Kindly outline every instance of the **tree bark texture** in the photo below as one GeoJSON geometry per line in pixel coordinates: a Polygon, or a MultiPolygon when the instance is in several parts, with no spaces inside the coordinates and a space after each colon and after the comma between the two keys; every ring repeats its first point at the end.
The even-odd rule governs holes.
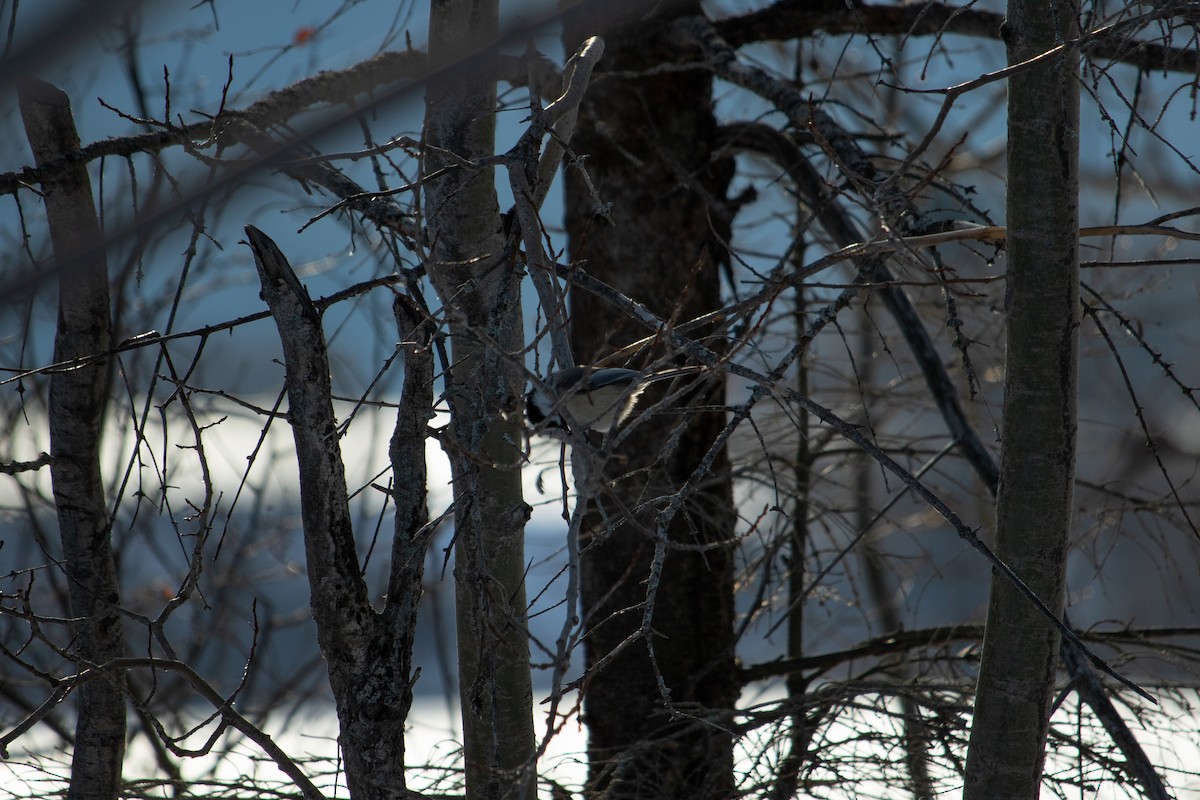
{"type": "MultiPolygon", "coordinates": [[[[81,666],[99,665],[125,655],[118,580],[112,551],[111,532],[100,468],[100,449],[109,363],[105,355],[110,347],[110,304],[106,257],[86,166],[80,163],[41,184],[59,280],[59,310],[54,352],[55,363],[86,356],[100,357],[77,368],[54,372],[50,378],[49,405],[53,492],[60,532],[74,633],[73,652],[81,666]]],[[[69,798],[73,800],[112,800],[119,792],[124,751],[126,710],[123,672],[113,669],[101,678],[85,682],[77,691],[77,714],[69,798]]],[[[67,96],[56,87],[35,79],[25,79],[18,84],[19,106],[36,164],[44,166],[81,147],[67,96]]]]}
{"type": "MultiPolygon", "coordinates": [[[[1078,56],[1071,52],[1009,78],[1007,336],[1000,482],[997,503],[997,552],[1053,610],[1063,608],[1067,551],[1073,518],[1079,306],[1078,227],[1078,56]]],[[[993,577],[967,764],[965,798],[1038,798],[1060,636],[1003,577],[993,577]]],[[[1009,63],[1018,63],[1078,35],[1075,3],[1046,0],[1010,0],[1006,29],[1009,63]]]]}
{"type": "Polygon", "coordinates": [[[432,412],[432,364],[426,350],[414,341],[421,320],[397,300],[397,319],[402,342],[406,342],[405,385],[390,451],[395,472],[396,527],[388,595],[378,612],[371,605],[356,550],[337,425],[333,410],[328,355],[319,313],[277,245],[261,231],[247,225],[246,232],[254,254],[265,299],[275,321],[283,347],[291,424],[298,458],[303,528],[313,615],[338,714],[347,785],[354,800],[398,800],[406,797],[404,727],[412,701],[411,652],[427,536],[424,488],[426,484],[423,433],[432,412]]]}
{"type": "MultiPolygon", "coordinates": [[[[589,514],[581,540],[582,597],[587,668],[591,670],[641,626],[649,580],[657,580],[652,642],[637,642],[587,677],[583,704],[589,733],[590,789],[611,798],[728,797],[732,792],[732,738],[722,730],[720,719],[738,698],[733,649],[732,547],[718,546],[700,552],[669,549],[659,578],[651,578],[658,504],[640,511],[614,526],[612,519],[654,497],[668,498],[692,475],[726,421],[723,413],[692,411],[677,442],[670,435],[684,417],[676,412],[646,420],[605,466],[603,483],[610,491],[589,514]],[[695,704],[717,724],[707,725],[670,714],[657,681],[660,674],[672,704],[695,704]]],[[[568,51],[589,34],[604,34],[608,46],[583,105],[573,145],[585,162],[601,201],[612,205],[611,223],[595,216],[595,200],[574,166],[567,169],[567,224],[571,259],[586,261],[588,271],[664,317],[685,320],[720,307],[718,258],[722,251],[712,231],[727,241],[730,215],[722,205],[732,170],[731,162],[713,160],[716,128],[711,106],[712,78],[699,72],[664,72],[637,78],[607,76],[603,73],[651,69],[674,58],[670,48],[657,44],[654,33],[678,14],[700,12],[694,3],[632,4],[605,7],[599,19],[573,18],[565,31],[568,51]]],[[[702,483],[667,529],[669,541],[696,545],[731,541],[735,520],[727,455],[721,450],[702,483]]],[[[594,363],[620,346],[644,337],[645,331],[587,293],[571,293],[573,351],[581,363],[594,363]]],[[[723,406],[723,386],[712,381],[694,403],[723,406]]],[[[640,408],[653,406],[653,386],[640,408]]]]}
{"type": "MultiPolygon", "coordinates": [[[[524,528],[531,511],[521,494],[522,426],[519,401],[525,385],[521,275],[508,256],[491,167],[451,171],[423,186],[429,246],[429,274],[448,317],[452,364],[446,376],[451,421],[443,442],[453,473],[455,516],[455,567],[460,695],[463,721],[467,794],[473,798],[532,797],[535,773],[531,675],[526,620],[524,528]]],[[[498,11],[496,0],[433,0],[430,19],[429,66],[438,74],[427,84],[424,175],[455,162],[443,153],[470,160],[495,154],[496,73],[493,52],[487,49],[497,35],[498,11]]]]}

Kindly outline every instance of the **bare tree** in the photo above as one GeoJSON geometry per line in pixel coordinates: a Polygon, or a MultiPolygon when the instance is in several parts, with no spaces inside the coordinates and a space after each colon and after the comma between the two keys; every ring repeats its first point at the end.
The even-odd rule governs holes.
{"type": "Polygon", "coordinates": [[[347,783],[355,798],[402,798],[406,796],[404,730],[413,695],[412,651],[425,548],[429,532],[425,500],[424,425],[432,416],[432,361],[424,316],[412,300],[397,295],[396,314],[400,339],[406,349],[405,385],[389,454],[392,460],[397,508],[388,591],[380,612],[373,608],[361,570],[352,523],[329,378],[329,361],[319,313],[278,247],[260,231],[248,225],[247,233],[258,268],[264,296],[279,330],[287,370],[288,416],[296,444],[309,581],[318,637],[338,711],[341,750],[346,760],[347,783]]]}
{"type": "Polygon", "coordinates": [[[424,188],[425,213],[431,246],[429,272],[446,314],[452,343],[447,395],[452,420],[443,442],[452,467],[455,492],[455,570],[461,695],[467,792],[476,798],[532,795],[534,739],[526,611],[524,529],[531,510],[521,496],[521,418],[512,412],[524,387],[521,279],[503,229],[496,194],[493,167],[468,163],[489,157],[495,152],[495,116],[487,111],[496,105],[495,60],[486,49],[498,32],[498,3],[492,0],[434,2],[430,17],[430,63],[444,72],[430,84],[427,95],[424,175],[468,165],[424,188]],[[466,60],[482,48],[485,54],[466,60]]]}
{"type": "MultiPolygon", "coordinates": [[[[1060,613],[1065,593],[1067,552],[1074,516],[1075,451],[1079,313],[1078,198],[1079,107],[1076,52],[1071,48],[1061,57],[1010,77],[1008,125],[1007,269],[1005,378],[1000,478],[997,502],[996,549],[1055,613],[1060,613]]],[[[994,576],[968,755],[965,798],[1035,796],[1039,792],[1059,645],[1059,630],[1047,619],[1029,619],[1026,600],[1002,576],[994,576]]],[[[1069,5],[1013,2],[1005,23],[1010,64],[1019,64],[1078,36],[1077,9],[1069,5]]]]}
{"type": "MultiPolygon", "coordinates": [[[[106,111],[129,135],[91,134],[74,89],[83,138],[0,173],[6,253],[0,284],[13,312],[0,319],[4,556],[0,745],[43,778],[58,750],[83,762],[89,725],[107,730],[108,796],[193,792],[242,797],[274,792],[362,797],[518,795],[860,797],[976,792],[1169,796],[1191,780],[1166,751],[1198,744],[1188,722],[1199,681],[1190,642],[1196,548],[1193,428],[1200,410],[1186,324],[1195,254],[1194,160],[1182,139],[1198,72],[1196,16],[1190,2],[1060,5],[1038,33],[984,5],[774,2],[750,13],[731,4],[586,2],[523,15],[482,0],[444,0],[423,20],[372,2],[342,4],[262,50],[220,57],[222,80],[198,81],[184,39],[222,38],[246,10],[204,3],[173,19],[134,4],[111,11],[130,92],[106,111]],[[569,364],[655,369],[687,364],[695,373],[653,385],[617,430],[551,432],[522,421],[523,393],[569,364]],[[404,733],[421,674],[458,672],[463,749],[427,765],[404,733]],[[333,698],[340,760],[312,759],[279,737],[333,698]],[[457,603],[457,661],[422,648],[422,604],[453,592],[457,603]],[[69,549],[80,518],[99,561],[113,544],[107,588],[87,588],[69,549]],[[56,288],[97,322],[49,345],[56,288]],[[100,212],[65,258],[57,202],[100,212]],[[551,759],[572,728],[587,734],[586,776],[551,759]],[[285,777],[227,773],[246,748],[272,761],[285,777]],[[113,700],[98,717],[63,717],[66,698],[113,700]],[[64,495],[66,471],[85,464],[86,508],[64,495]],[[1048,410],[1021,406],[1034,371],[1046,381],[1048,410]],[[451,464],[447,489],[425,455],[440,448],[451,464]],[[1005,758],[1023,765],[1012,788],[997,789],[1005,758]],[[1001,734],[994,713],[1023,715],[1018,734],[1001,734]],[[115,635],[103,653],[88,636],[98,623],[115,635]],[[64,386],[77,386],[88,402],[64,407],[64,386]],[[564,163],[564,206],[550,182],[564,163]],[[1047,79],[1061,103],[1036,94],[1047,79]]],[[[13,4],[6,66],[78,81],[52,65],[59,47],[85,51],[101,18],[83,6],[50,37],[33,36],[13,4]]]]}
{"type": "MultiPolygon", "coordinates": [[[[113,557],[108,510],[100,467],[100,447],[109,381],[110,315],[108,272],[104,251],[95,246],[102,239],[87,170],[79,164],[41,185],[55,261],[60,274],[58,319],[53,360],[59,363],[100,353],[100,359],[74,369],[55,373],[50,382],[48,415],[51,446],[51,473],[74,636],[71,659],[80,669],[104,665],[124,655],[120,592],[113,557]]],[[[113,670],[81,686],[77,694],[77,716],[73,744],[70,798],[104,800],[116,797],[119,789],[125,742],[125,702],[121,671],[113,670]]],[[[19,84],[21,114],[36,164],[51,164],[78,150],[80,145],[66,94],[46,83],[28,78],[19,84]]]]}
{"type": "MultiPolygon", "coordinates": [[[[733,557],[736,534],[729,461],[718,435],[724,427],[723,382],[709,380],[675,391],[672,403],[681,404],[681,392],[702,411],[639,420],[616,438],[613,455],[600,466],[601,481],[583,530],[581,568],[586,660],[589,675],[583,710],[589,723],[589,790],[610,797],[727,797],[734,791],[732,715],[738,692],[734,669],[733,557]]],[[[680,15],[698,13],[699,5],[628,3],[618,13],[599,8],[575,18],[566,29],[566,46],[596,29],[605,32],[609,47],[581,113],[575,149],[587,154],[586,171],[568,170],[566,220],[572,261],[587,263],[587,272],[666,319],[693,319],[721,308],[719,270],[721,242],[729,239],[731,212],[721,206],[733,169],[729,160],[712,159],[718,132],[710,103],[712,75],[669,71],[648,80],[636,74],[675,59],[657,34],[680,15]],[[604,217],[595,215],[597,194],[606,204],[604,217]]],[[[605,299],[576,289],[571,296],[573,346],[582,364],[602,364],[616,350],[648,370],[671,359],[673,349],[645,339],[647,330],[605,299]]],[[[702,328],[690,333],[702,339],[708,331],[702,328]]]]}

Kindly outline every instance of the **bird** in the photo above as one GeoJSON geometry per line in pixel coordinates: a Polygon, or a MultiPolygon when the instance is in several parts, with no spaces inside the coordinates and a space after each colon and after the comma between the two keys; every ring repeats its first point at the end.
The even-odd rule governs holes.
{"type": "Polygon", "coordinates": [[[570,431],[572,422],[585,430],[608,433],[628,418],[643,391],[652,383],[699,372],[701,367],[682,367],[647,373],[628,368],[599,368],[575,366],[565,368],[548,376],[543,383],[545,389],[535,386],[528,394],[526,400],[526,415],[532,426],[570,431]]]}

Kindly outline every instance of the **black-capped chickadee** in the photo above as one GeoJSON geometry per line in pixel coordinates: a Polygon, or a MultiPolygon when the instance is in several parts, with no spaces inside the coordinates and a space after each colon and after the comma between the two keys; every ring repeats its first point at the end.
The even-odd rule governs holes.
{"type": "Polygon", "coordinates": [[[526,412],[531,425],[570,430],[569,420],[586,430],[607,433],[625,420],[631,413],[641,393],[650,383],[696,373],[702,368],[696,367],[683,367],[648,373],[626,368],[600,368],[568,367],[547,377],[544,383],[553,394],[536,387],[527,395],[526,412]]]}

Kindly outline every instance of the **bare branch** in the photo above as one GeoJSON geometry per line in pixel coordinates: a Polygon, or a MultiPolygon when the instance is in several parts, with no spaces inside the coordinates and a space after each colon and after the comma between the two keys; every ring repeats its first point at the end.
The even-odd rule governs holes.
{"type": "Polygon", "coordinates": [[[1075,632],[1068,627],[979,537],[976,529],[969,526],[938,496],[868,438],[859,427],[846,421],[829,409],[754,369],[725,359],[707,347],[674,331],[670,325],[641,304],[577,268],[569,271],[575,285],[611,303],[646,327],[659,332],[683,353],[708,367],[741,377],[766,387],[777,396],[804,408],[868,454],[889,472],[895,475],[953,528],[959,536],[976,550],[1018,590],[1072,645],[1081,649],[1093,666],[1126,686],[1151,703],[1157,704],[1157,700],[1132,680],[1118,673],[1106,662],[1086,647],[1075,632]]]}
{"type": "Polygon", "coordinates": [[[35,471],[45,466],[54,464],[54,459],[47,453],[41,452],[35,460],[27,461],[0,462],[0,474],[14,475],[22,472],[31,471],[35,471]]]}
{"type": "MultiPolygon", "coordinates": [[[[913,37],[957,35],[996,40],[1001,40],[1004,15],[945,2],[925,2],[917,4],[870,4],[854,2],[848,12],[845,2],[796,3],[789,0],[780,0],[766,8],[747,14],[714,21],[714,26],[720,35],[734,47],[761,41],[776,41],[807,38],[820,33],[832,35],[858,34],[913,37]]],[[[1176,48],[1155,42],[1135,39],[1130,36],[1110,36],[1088,42],[1082,53],[1092,58],[1129,64],[1146,71],[1160,70],[1196,73],[1200,68],[1200,53],[1193,47],[1176,48]]],[[[1167,3],[1149,13],[1122,22],[1122,34],[1174,13],[1185,14],[1183,3],[1167,3]]]]}
{"type": "Polygon", "coordinates": [[[89,667],[74,675],[60,679],[54,690],[42,704],[7,733],[0,737],[0,757],[8,758],[7,746],[40,721],[72,692],[79,690],[98,678],[111,679],[112,674],[137,669],[165,670],[181,675],[193,689],[216,709],[223,721],[255,742],[296,785],[306,800],[325,800],[325,796],[308,778],[301,769],[267,734],[236,711],[231,703],[189,665],[181,661],[148,657],[112,659],[100,665],[89,667]]]}
{"type": "Polygon", "coordinates": [[[549,264],[542,242],[542,229],[538,212],[570,138],[591,72],[604,50],[603,40],[594,36],[583,43],[568,65],[562,95],[534,117],[533,121],[508,156],[508,172],[531,277],[546,315],[554,359],[560,369],[575,365],[570,344],[565,294],[549,264]],[[536,155],[542,139],[551,127],[555,133],[539,161],[536,155]]]}

